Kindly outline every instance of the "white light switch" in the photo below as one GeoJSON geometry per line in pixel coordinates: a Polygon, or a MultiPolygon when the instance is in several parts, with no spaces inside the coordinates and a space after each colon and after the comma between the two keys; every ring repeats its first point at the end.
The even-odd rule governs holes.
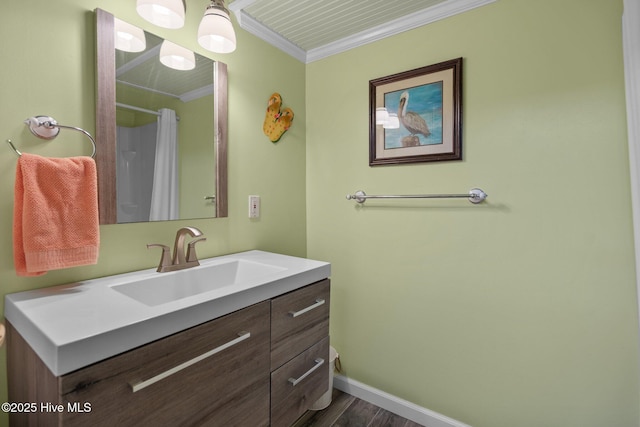
{"type": "Polygon", "coordinates": [[[249,198],[249,218],[258,218],[260,215],[260,196],[256,195],[250,195],[249,198]]]}

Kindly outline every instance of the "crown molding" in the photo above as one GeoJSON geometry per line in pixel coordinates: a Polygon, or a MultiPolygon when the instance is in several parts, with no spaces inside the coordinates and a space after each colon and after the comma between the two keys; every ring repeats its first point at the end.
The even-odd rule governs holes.
{"type": "Polygon", "coordinates": [[[149,60],[158,58],[161,47],[161,43],[147,50],[138,55],[131,60],[125,63],[116,69],[116,77],[118,77],[125,73],[129,72],[149,60]]]}
{"type": "Polygon", "coordinates": [[[212,85],[207,85],[182,94],[179,97],[182,102],[187,102],[206,96],[214,94],[214,84],[210,84],[212,85]]]}
{"type": "Polygon", "coordinates": [[[320,59],[374,42],[407,31],[450,17],[493,2],[498,0],[449,0],[419,12],[414,13],[370,29],[314,49],[307,51],[307,56],[306,63],[312,62],[320,59]]]}
{"type": "Polygon", "coordinates": [[[241,28],[264,40],[304,63],[309,63],[370,43],[456,15],[494,2],[499,0],[449,0],[426,9],[389,22],[384,24],[308,51],[304,50],[254,19],[242,10],[259,0],[236,0],[229,4],[229,9],[233,11],[241,28]]]}
{"type": "Polygon", "coordinates": [[[242,28],[297,59],[302,62],[306,63],[307,52],[284,37],[265,26],[243,11],[240,11],[240,13],[236,13],[236,17],[242,28]]]}

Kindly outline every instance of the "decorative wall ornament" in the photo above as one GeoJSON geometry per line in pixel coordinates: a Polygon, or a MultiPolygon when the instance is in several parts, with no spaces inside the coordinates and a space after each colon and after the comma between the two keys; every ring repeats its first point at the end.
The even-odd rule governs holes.
{"type": "Polygon", "coordinates": [[[293,110],[290,108],[285,108],[281,110],[282,99],[279,93],[273,93],[269,99],[263,126],[263,133],[274,143],[279,141],[282,136],[291,126],[294,116],[293,110]]]}
{"type": "Polygon", "coordinates": [[[369,82],[370,102],[370,166],[452,160],[462,160],[462,57],[452,60],[376,79],[369,82]],[[397,126],[387,125],[384,120],[376,120],[376,114],[385,109],[389,112],[397,112],[397,126]]]}

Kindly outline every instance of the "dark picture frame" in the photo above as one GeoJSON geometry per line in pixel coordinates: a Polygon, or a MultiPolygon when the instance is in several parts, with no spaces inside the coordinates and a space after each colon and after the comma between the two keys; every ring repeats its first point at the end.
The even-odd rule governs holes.
{"type": "Polygon", "coordinates": [[[370,148],[369,165],[373,166],[440,161],[462,160],[462,57],[381,78],[369,80],[370,111],[370,148]],[[380,124],[376,124],[376,110],[383,107],[391,114],[398,114],[397,128],[387,128],[380,124]]]}

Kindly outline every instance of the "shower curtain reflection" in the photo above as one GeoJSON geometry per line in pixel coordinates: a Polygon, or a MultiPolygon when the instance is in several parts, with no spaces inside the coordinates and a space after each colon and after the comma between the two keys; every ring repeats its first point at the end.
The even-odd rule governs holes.
{"type": "Polygon", "coordinates": [[[178,200],[177,187],[177,137],[175,112],[169,109],[164,122],[160,112],[157,122],[135,127],[117,126],[117,159],[116,163],[117,185],[117,223],[144,222],[154,219],[176,219],[178,214],[177,207],[178,200]],[[166,193],[157,185],[156,212],[152,218],[152,196],[154,185],[154,178],[157,174],[159,185],[167,185],[166,193]],[[166,132],[171,135],[159,138],[159,134],[166,132]],[[162,164],[156,167],[156,157],[162,164]],[[161,145],[160,153],[155,149],[161,145]],[[157,140],[164,141],[158,145],[157,140]],[[168,131],[162,130],[168,127],[168,131]],[[158,168],[158,174],[154,172],[158,168]]]}
{"type": "Polygon", "coordinates": [[[168,109],[161,109],[158,124],[156,143],[155,166],[150,214],[149,218],[151,221],[158,220],[171,220],[178,219],[179,214],[178,209],[178,163],[177,140],[177,123],[175,111],[168,109]]]}

